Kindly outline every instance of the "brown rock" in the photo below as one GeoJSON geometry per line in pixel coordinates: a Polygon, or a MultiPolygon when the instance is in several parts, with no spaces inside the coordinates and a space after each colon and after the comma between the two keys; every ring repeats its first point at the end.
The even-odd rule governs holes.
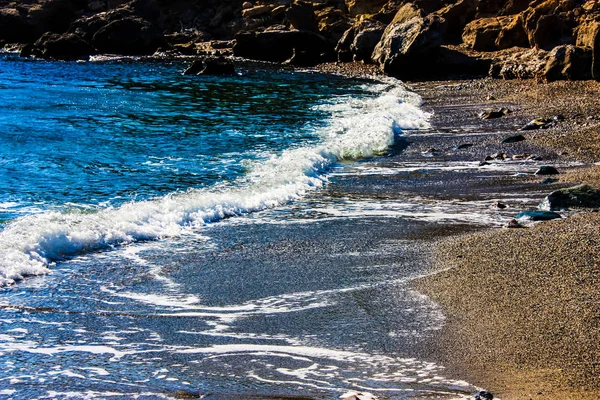
{"type": "Polygon", "coordinates": [[[489,18],[483,18],[475,20],[466,25],[462,35],[463,42],[471,49],[479,51],[493,51],[497,49],[496,42],[502,30],[510,25],[513,21],[513,17],[491,17],[489,18]]]}
{"type": "Polygon", "coordinates": [[[153,54],[160,47],[166,45],[166,41],[158,28],[147,21],[140,18],[132,17],[128,17],[111,22],[100,29],[92,36],[92,44],[100,53],[130,55],[134,55],[153,54]]]}
{"type": "Polygon", "coordinates": [[[251,8],[243,9],[242,12],[242,16],[245,18],[253,18],[267,14],[271,12],[272,8],[271,6],[267,5],[260,5],[251,8]]]}
{"type": "Polygon", "coordinates": [[[597,29],[595,33],[594,38],[592,50],[592,65],[591,72],[592,78],[596,80],[596,81],[600,81],[600,29],[597,29]]]}
{"type": "Polygon", "coordinates": [[[523,16],[525,29],[528,35],[529,41],[531,47],[536,47],[535,42],[534,33],[536,30],[538,22],[541,16],[551,14],[560,4],[560,0],[547,0],[543,1],[535,1],[531,3],[533,5],[523,12],[523,16]]]}
{"type": "Polygon", "coordinates": [[[346,6],[351,16],[356,16],[360,14],[374,14],[378,13],[381,9],[387,2],[387,0],[345,0],[346,6]]]}
{"type": "MultiPolygon", "coordinates": [[[[423,67],[422,63],[426,61],[427,54],[438,49],[442,41],[443,20],[438,15],[432,14],[425,16],[423,12],[409,3],[401,8],[390,25],[386,28],[380,41],[373,51],[372,60],[379,65],[384,72],[397,75],[404,73],[409,69],[416,72],[423,67]]],[[[431,58],[427,61],[431,64],[431,58]]]]}
{"type": "Polygon", "coordinates": [[[523,17],[520,15],[510,16],[511,20],[507,25],[502,27],[496,39],[495,44],[499,50],[515,47],[529,47],[529,42],[527,34],[524,27],[523,17]]]}
{"type": "Polygon", "coordinates": [[[445,20],[445,31],[447,38],[452,41],[459,39],[466,24],[474,18],[476,8],[476,4],[475,0],[460,0],[454,4],[448,5],[435,13],[445,20]]]}
{"type": "Polygon", "coordinates": [[[552,81],[565,79],[570,80],[583,80],[591,78],[591,71],[592,57],[591,50],[571,45],[564,45],[554,48],[548,55],[548,61],[541,75],[548,81],[552,81]]]}

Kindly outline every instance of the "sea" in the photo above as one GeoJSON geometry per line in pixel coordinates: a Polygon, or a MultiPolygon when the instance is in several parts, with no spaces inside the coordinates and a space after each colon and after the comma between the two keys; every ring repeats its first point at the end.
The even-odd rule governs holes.
{"type": "MultiPolygon", "coordinates": [[[[102,58],[85,62],[39,61],[2,53],[0,65],[0,399],[170,399],[193,398],[236,399],[336,399],[350,391],[368,392],[380,399],[466,399],[479,389],[419,354],[419,350],[447,321],[441,307],[410,287],[411,281],[431,272],[421,249],[409,237],[445,219],[468,220],[471,212],[458,201],[442,203],[394,192],[397,174],[418,175],[420,166],[400,163],[407,135],[429,128],[430,114],[422,110],[420,98],[391,77],[372,80],[262,67],[239,67],[235,76],[183,76],[186,62],[102,58]]],[[[486,210],[472,218],[480,222],[486,210]]]]}

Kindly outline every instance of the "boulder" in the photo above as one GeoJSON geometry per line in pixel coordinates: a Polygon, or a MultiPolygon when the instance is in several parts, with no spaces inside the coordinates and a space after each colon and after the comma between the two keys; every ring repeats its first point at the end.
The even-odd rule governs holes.
{"type": "Polygon", "coordinates": [[[476,10],[476,0],[459,0],[458,2],[449,5],[437,11],[436,14],[445,21],[445,27],[446,41],[451,42],[460,42],[461,35],[467,23],[474,18],[476,10]]]}
{"type": "Polygon", "coordinates": [[[118,9],[116,10],[112,10],[107,12],[99,13],[87,18],[81,18],[73,22],[68,32],[70,33],[74,33],[81,37],[88,42],[92,42],[93,36],[102,28],[112,22],[126,18],[135,17],[130,10],[118,9]]]}
{"type": "Polygon", "coordinates": [[[552,14],[559,5],[561,0],[544,0],[540,1],[534,1],[528,9],[523,12],[524,27],[528,35],[529,42],[531,47],[536,47],[534,35],[537,27],[538,21],[542,16],[552,14]]]}
{"type": "Polygon", "coordinates": [[[443,21],[438,15],[432,14],[426,16],[410,3],[400,8],[394,19],[384,32],[380,41],[373,51],[372,60],[377,63],[382,71],[394,75],[409,75],[419,71],[423,67],[424,63],[431,64],[432,61],[430,57],[432,50],[438,50],[442,42],[443,28],[443,21]]]}
{"type": "Polygon", "coordinates": [[[370,62],[373,51],[381,39],[386,27],[383,23],[374,20],[366,19],[357,23],[345,32],[341,39],[336,47],[339,61],[363,61],[370,62]]]}
{"type": "Polygon", "coordinates": [[[521,15],[510,16],[511,20],[506,25],[502,26],[495,41],[495,47],[499,50],[515,47],[529,47],[529,43],[528,36],[525,30],[523,19],[521,15]]]}
{"type": "Polygon", "coordinates": [[[539,208],[549,211],[556,210],[565,210],[571,208],[600,208],[600,190],[586,184],[582,184],[574,187],[560,189],[553,192],[545,198],[539,208]]]}
{"type": "Polygon", "coordinates": [[[92,45],[101,53],[128,55],[136,55],[153,54],[160,46],[166,46],[166,42],[162,34],[157,27],[145,20],[135,17],[127,17],[122,19],[116,20],[99,29],[92,37],[92,45]]]}
{"type": "Polygon", "coordinates": [[[45,58],[51,58],[65,60],[70,60],[86,58],[90,55],[95,53],[94,47],[88,42],[77,35],[72,33],[61,34],[49,33],[45,33],[35,44],[35,54],[45,58]]]}
{"type": "Polygon", "coordinates": [[[318,31],[318,25],[312,3],[299,0],[294,1],[286,11],[286,16],[292,28],[297,30],[318,31]]]}
{"type": "Polygon", "coordinates": [[[339,9],[334,7],[326,7],[315,12],[319,33],[327,38],[331,43],[336,44],[340,41],[344,34],[351,26],[346,13],[339,9]]]}
{"type": "Polygon", "coordinates": [[[590,49],[583,48],[570,45],[563,45],[555,47],[548,55],[548,61],[541,75],[548,82],[565,79],[570,80],[586,80],[591,78],[592,53],[590,49]]]}
{"type": "Polygon", "coordinates": [[[475,20],[466,25],[462,35],[462,41],[471,49],[479,51],[492,51],[497,50],[497,45],[496,43],[501,32],[509,26],[513,21],[513,17],[492,17],[488,18],[483,18],[475,20]]]}
{"type": "Polygon", "coordinates": [[[389,0],[345,0],[345,3],[350,15],[354,17],[361,14],[374,14],[378,13],[381,9],[389,0]]]}
{"type": "Polygon", "coordinates": [[[575,27],[575,21],[567,17],[565,13],[553,14],[543,15],[538,18],[537,23],[534,30],[528,34],[531,46],[547,50],[550,50],[556,46],[563,44],[574,43],[573,36],[573,31],[575,27]]]}
{"type": "Polygon", "coordinates": [[[242,32],[237,35],[233,48],[233,52],[235,56],[251,59],[276,62],[283,62],[290,59],[295,52],[303,52],[304,56],[310,56],[313,60],[313,64],[332,60],[334,54],[332,45],[322,36],[316,33],[307,31],[282,31],[248,32],[242,32]]]}
{"type": "Polygon", "coordinates": [[[526,211],[518,213],[516,216],[515,214],[515,219],[524,219],[534,221],[546,221],[554,219],[562,218],[560,214],[550,211],[526,211]]]}

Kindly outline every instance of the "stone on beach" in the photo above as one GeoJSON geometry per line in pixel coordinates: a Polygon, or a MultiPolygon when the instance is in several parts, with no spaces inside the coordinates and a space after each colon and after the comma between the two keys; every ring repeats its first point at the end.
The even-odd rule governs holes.
{"type": "Polygon", "coordinates": [[[373,394],[366,392],[362,392],[350,391],[338,397],[341,400],[375,400],[377,399],[373,394]]]}
{"type": "Polygon", "coordinates": [[[586,184],[576,186],[557,190],[553,192],[544,199],[540,207],[541,208],[547,210],[565,210],[573,207],[590,208],[600,208],[600,190],[586,184]]]}
{"type": "Polygon", "coordinates": [[[535,173],[535,175],[557,175],[561,173],[556,169],[557,168],[551,166],[543,165],[544,166],[540,166],[539,168],[535,173]]]}

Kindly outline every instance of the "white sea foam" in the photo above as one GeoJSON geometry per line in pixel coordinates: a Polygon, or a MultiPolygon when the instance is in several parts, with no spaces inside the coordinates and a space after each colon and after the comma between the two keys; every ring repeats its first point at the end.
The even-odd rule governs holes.
{"type": "Polygon", "coordinates": [[[428,114],[419,109],[419,100],[394,81],[370,86],[375,95],[362,98],[346,98],[319,107],[331,113],[329,124],[319,132],[323,138],[322,144],[316,146],[291,149],[253,166],[245,177],[228,186],[218,186],[208,190],[192,190],[151,200],[132,202],[119,207],[102,209],[98,211],[81,210],[64,213],[52,211],[18,218],[0,232],[0,286],[11,284],[25,276],[47,274],[53,262],[80,254],[134,242],[179,236],[197,231],[203,224],[288,203],[324,185],[327,179],[326,172],[337,162],[368,157],[382,153],[394,142],[394,136],[402,130],[427,127],[428,114]]]}

